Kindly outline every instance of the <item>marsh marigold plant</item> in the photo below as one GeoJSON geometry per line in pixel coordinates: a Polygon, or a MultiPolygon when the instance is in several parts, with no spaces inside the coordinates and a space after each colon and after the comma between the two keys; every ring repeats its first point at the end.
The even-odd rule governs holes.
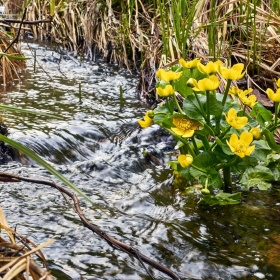
{"type": "Polygon", "coordinates": [[[181,58],[178,64],[169,69],[159,69],[156,73],[157,78],[156,91],[162,102],[157,108],[146,113],[143,119],[138,121],[142,128],[155,124],[159,125],[169,132],[177,142],[178,153],[177,158],[169,162],[170,167],[174,170],[175,174],[179,174],[191,183],[199,183],[203,186],[201,190],[205,202],[212,204],[234,204],[240,202],[241,192],[228,193],[228,189],[232,187],[232,174],[240,184],[245,190],[256,186],[261,190],[265,190],[270,187],[270,182],[279,181],[280,147],[275,141],[274,133],[280,125],[278,118],[280,99],[280,79],[275,82],[277,90],[268,88],[266,92],[268,97],[275,103],[275,115],[268,110],[258,101],[251,88],[243,90],[231,85],[232,81],[242,79],[246,72],[243,64],[239,63],[229,67],[224,66],[221,61],[211,62],[204,64],[197,58],[191,61],[187,61],[181,58]],[[226,80],[226,86],[224,92],[219,92],[220,77],[226,80]]]}

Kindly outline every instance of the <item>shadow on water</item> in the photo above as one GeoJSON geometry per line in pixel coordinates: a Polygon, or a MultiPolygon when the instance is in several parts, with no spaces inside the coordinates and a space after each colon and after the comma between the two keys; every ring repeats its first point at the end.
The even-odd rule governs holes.
{"type": "MultiPolygon", "coordinates": [[[[136,78],[112,66],[96,63],[81,62],[46,46],[30,44],[30,49],[24,45],[26,56],[31,56],[31,50],[36,49],[38,62],[41,66],[33,74],[33,61],[29,61],[28,68],[22,77],[22,82],[1,95],[1,102],[24,108],[47,111],[62,116],[63,120],[27,115],[5,114],[10,130],[10,137],[22,143],[49,161],[94,201],[105,208],[110,208],[111,217],[105,216],[84,202],[83,209],[88,219],[118,239],[131,245],[158,262],[170,268],[183,279],[280,279],[280,265],[278,256],[280,252],[280,212],[279,190],[275,188],[267,193],[255,192],[244,193],[242,205],[211,207],[202,204],[198,193],[183,195],[172,187],[172,171],[165,168],[169,160],[175,157],[173,140],[156,126],[140,130],[136,121],[141,118],[146,110],[135,96],[136,78]],[[157,161],[149,161],[142,151],[148,151],[157,161]],[[124,104],[119,99],[120,85],[123,90],[124,104]],[[81,83],[81,97],[78,91],[81,83]]],[[[137,261],[124,253],[113,249],[106,242],[82,227],[78,218],[57,193],[46,187],[24,183],[0,184],[1,197],[0,201],[11,227],[30,238],[38,244],[50,238],[57,239],[50,247],[43,250],[57,279],[80,279],[81,274],[86,279],[149,279],[145,271],[137,261]]],[[[1,166],[1,170],[35,178],[55,180],[47,171],[29,162],[26,166],[15,161],[1,166]]],[[[168,279],[160,272],[150,270],[156,279],[168,279]]]]}

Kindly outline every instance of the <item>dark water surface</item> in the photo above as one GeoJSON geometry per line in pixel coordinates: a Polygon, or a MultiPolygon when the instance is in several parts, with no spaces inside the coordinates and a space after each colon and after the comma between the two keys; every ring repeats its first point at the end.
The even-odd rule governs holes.
{"type": "MultiPolygon", "coordinates": [[[[243,204],[233,206],[211,207],[200,204],[200,195],[194,191],[188,195],[182,195],[172,186],[172,171],[165,169],[167,161],[174,158],[174,144],[171,138],[156,126],[141,130],[136,121],[142,117],[147,109],[136,97],[135,89],[138,79],[118,68],[100,63],[92,64],[73,59],[48,46],[29,44],[30,49],[24,46],[26,56],[31,57],[31,50],[37,49],[38,66],[33,73],[33,58],[28,63],[27,71],[21,76],[22,82],[1,94],[1,102],[23,108],[47,111],[55,115],[62,116],[63,120],[33,115],[5,114],[10,130],[10,137],[29,147],[47,160],[93,200],[105,209],[110,209],[107,216],[94,208],[82,199],[83,210],[89,221],[99,226],[110,235],[132,246],[149,257],[170,268],[183,279],[280,279],[280,194],[277,188],[266,193],[256,192],[243,194],[243,204]],[[151,162],[143,156],[143,151],[147,151],[159,160],[151,162]],[[119,97],[120,85],[123,89],[124,102],[123,107],[119,97]],[[78,93],[80,82],[82,93],[78,93]]],[[[17,227],[17,231],[39,244],[55,237],[56,242],[43,250],[53,273],[58,279],[85,279],[150,279],[140,263],[126,254],[112,248],[103,240],[83,227],[78,217],[66,204],[59,193],[45,186],[22,183],[0,184],[0,203],[12,228],[17,227]]],[[[1,170],[40,179],[57,180],[42,168],[30,163],[13,162],[1,166],[1,170]]],[[[150,268],[155,279],[170,279],[165,275],[150,268]]]]}

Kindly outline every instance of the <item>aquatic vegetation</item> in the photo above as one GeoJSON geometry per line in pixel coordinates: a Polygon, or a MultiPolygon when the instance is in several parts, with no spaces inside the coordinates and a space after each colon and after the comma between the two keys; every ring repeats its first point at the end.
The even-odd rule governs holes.
{"type": "Polygon", "coordinates": [[[165,129],[177,140],[178,156],[177,160],[168,162],[176,175],[180,174],[189,182],[203,184],[201,192],[205,201],[210,204],[235,204],[240,202],[240,193],[231,194],[226,191],[232,186],[232,176],[237,177],[243,188],[257,187],[261,190],[265,190],[270,187],[270,183],[280,180],[275,166],[280,163],[279,158],[280,146],[275,142],[274,135],[276,129],[280,127],[280,122],[278,118],[279,104],[278,96],[280,81],[275,82],[278,89],[275,94],[271,89],[267,90],[268,97],[275,102],[275,111],[274,115],[262,105],[252,93],[252,89],[242,90],[236,87],[231,87],[232,81],[242,79],[245,73],[243,64],[239,63],[230,67],[225,67],[219,62],[210,62],[203,66],[199,59],[188,62],[180,58],[179,63],[174,65],[166,71],[162,69],[156,71],[165,75],[158,75],[156,89],[172,87],[172,94],[161,95],[165,100],[152,111],[148,112],[144,118],[145,123],[139,122],[143,128],[146,124],[157,124],[165,129]],[[223,92],[219,92],[220,77],[227,79],[227,85],[223,92]],[[171,79],[165,77],[166,73],[172,73],[171,79]]]}

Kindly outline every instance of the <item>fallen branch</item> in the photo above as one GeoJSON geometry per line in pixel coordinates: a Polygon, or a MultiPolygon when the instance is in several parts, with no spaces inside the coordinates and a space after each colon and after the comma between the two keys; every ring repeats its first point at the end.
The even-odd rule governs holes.
{"type": "Polygon", "coordinates": [[[83,225],[107,241],[108,244],[115,248],[123,251],[139,260],[149,274],[143,263],[144,262],[158,270],[164,273],[173,279],[177,280],[180,279],[174,272],[151,259],[141,253],[137,250],[130,246],[114,238],[105,232],[99,227],[96,225],[89,223],[80,207],[79,201],[76,195],[72,193],[63,187],[51,181],[33,179],[19,176],[15,174],[4,172],[0,172],[0,181],[7,182],[13,182],[22,181],[39,184],[47,185],[56,189],[60,191],[66,201],[70,206],[78,215],[82,221],[83,225]],[[72,199],[72,204],[69,200],[68,197],[72,199]]]}
{"type": "Polygon", "coordinates": [[[19,23],[32,25],[36,25],[42,23],[48,23],[52,22],[52,19],[38,20],[33,21],[25,20],[22,21],[17,19],[13,19],[3,18],[5,19],[0,19],[0,22],[5,23],[19,23]]]}

